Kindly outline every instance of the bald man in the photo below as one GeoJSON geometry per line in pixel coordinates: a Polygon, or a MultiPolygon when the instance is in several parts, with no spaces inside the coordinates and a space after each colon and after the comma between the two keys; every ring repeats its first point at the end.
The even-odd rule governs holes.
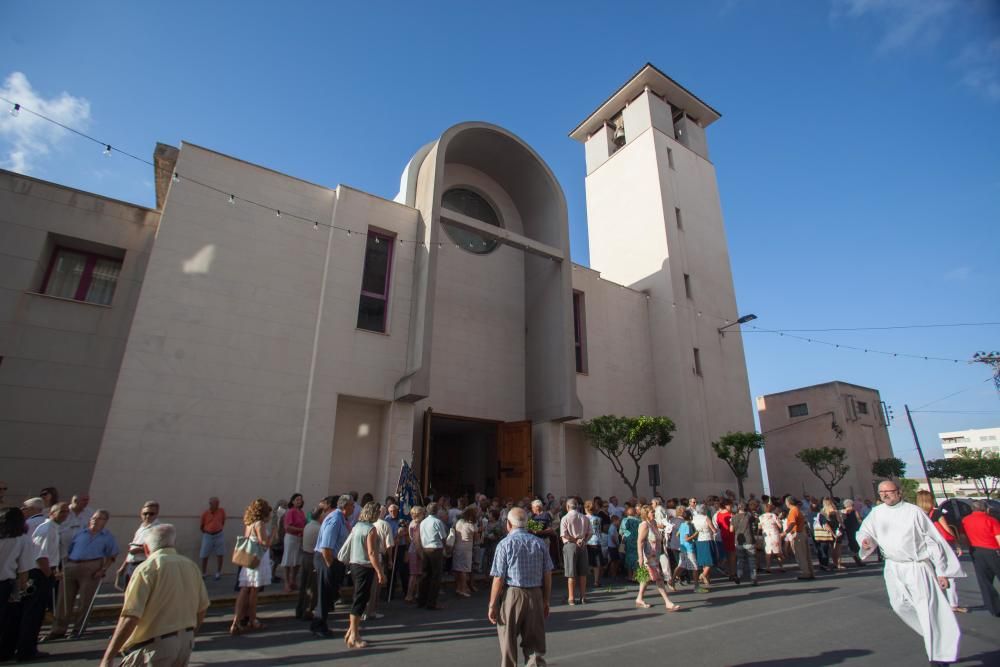
{"type": "Polygon", "coordinates": [[[878,547],[885,559],[884,578],[891,607],[901,620],[923,637],[928,658],[933,666],[957,661],[961,632],[945,592],[952,579],[965,576],[954,553],[923,511],[902,499],[898,485],[892,481],[882,481],[877,490],[882,503],[874,508],[864,520],[858,532],[861,543],[861,557],[865,558],[878,547]]]}

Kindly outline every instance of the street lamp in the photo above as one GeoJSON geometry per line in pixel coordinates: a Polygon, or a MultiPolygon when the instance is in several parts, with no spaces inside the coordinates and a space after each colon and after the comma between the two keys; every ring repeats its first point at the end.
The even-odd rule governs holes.
{"type": "Polygon", "coordinates": [[[747,323],[758,318],[755,314],[748,314],[741,317],[736,321],[718,328],[719,335],[724,337],[724,330],[730,327],[747,323]]]}

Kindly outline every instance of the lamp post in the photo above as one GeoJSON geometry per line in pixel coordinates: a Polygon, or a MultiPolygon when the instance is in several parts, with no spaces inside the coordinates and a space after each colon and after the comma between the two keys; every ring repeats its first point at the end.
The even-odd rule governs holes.
{"type": "Polygon", "coordinates": [[[748,314],[741,317],[736,320],[736,321],[718,328],[720,336],[724,337],[725,333],[725,329],[735,326],[747,323],[758,318],[755,314],[748,314]]]}

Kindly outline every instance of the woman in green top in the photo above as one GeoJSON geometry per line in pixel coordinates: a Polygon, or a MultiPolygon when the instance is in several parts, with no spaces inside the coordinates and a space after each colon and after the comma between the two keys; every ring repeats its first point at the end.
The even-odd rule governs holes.
{"type": "Polygon", "coordinates": [[[635,515],[635,510],[630,503],[626,503],[625,516],[621,522],[620,527],[620,532],[622,540],[625,546],[625,563],[626,575],[629,580],[633,580],[635,571],[638,565],[638,532],[641,522],[635,515]]]}
{"type": "Polygon", "coordinates": [[[365,648],[369,644],[361,639],[360,631],[361,625],[361,618],[367,607],[373,586],[376,581],[380,586],[384,584],[385,578],[382,568],[378,534],[373,525],[381,516],[381,505],[376,502],[368,502],[364,506],[354,527],[348,537],[349,547],[349,566],[354,585],[354,594],[349,619],[349,629],[345,637],[345,642],[349,648],[365,648]]]}

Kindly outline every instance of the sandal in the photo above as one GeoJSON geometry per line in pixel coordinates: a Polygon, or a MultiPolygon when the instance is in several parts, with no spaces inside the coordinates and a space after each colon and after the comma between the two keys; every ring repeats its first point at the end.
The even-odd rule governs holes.
{"type": "Polygon", "coordinates": [[[368,647],[368,642],[364,640],[353,640],[347,645],[351,649],[362,649],[368,647]]]}
{"type": "Polygon", "coordinates": [[[232,636],[238,636],[242,633],[242,629],[239,624],[238,621],[234,621],[231,626],[228,633],[232,636]]]}
{"type": "Polygon", "coordinates": [[[682,609],[681,605],[674,604],[673,606],[669,607],[667,607],[666,611],[669,612],[677,612],[681,610],[682,609]]]}
{"type": "Polygon", "coordinates": [[[644,601],[640,601],[636,600],[635,603],[636,608],[640,608],[647,609],[651,608],[652,606],[644,601]]]}
{"type": "Polygon", "coordinates": [[[251,623],[246,626],[247,631],[260,631],[266,628],[265,624],[256,619],[251,623]]]}

